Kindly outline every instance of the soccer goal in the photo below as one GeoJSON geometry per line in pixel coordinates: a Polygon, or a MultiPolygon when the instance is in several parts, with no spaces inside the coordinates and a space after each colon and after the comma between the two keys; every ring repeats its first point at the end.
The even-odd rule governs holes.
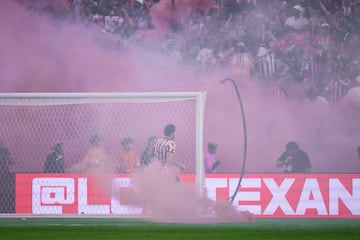
{"type": "Polygon", "coordinates": [[[82,159],[86,150],[90,146],[89,139],[96,134],[103,140],[104,148],[112,159],[121,148],[121,140],[130,137],[133,141],[132,147],[140,157],[146,147],[148,138],[152,136],[163,137],[163,127],[170,122],[176,125],[176,149],[175,158],[186,165],[185,173],[195,174],[195,183],[197,191],[202,192],[204,175],[203,156],[203,121],[206,92],[133,92],[131,93],[0,93],[0,137],[3,147],[11,154],[14,164],[8,164],[9,172],[17,174],[35,175],[44,173],[44,164],[47,157],[57,143],[62,143],[64,155],[65,173],[82,159]]]}

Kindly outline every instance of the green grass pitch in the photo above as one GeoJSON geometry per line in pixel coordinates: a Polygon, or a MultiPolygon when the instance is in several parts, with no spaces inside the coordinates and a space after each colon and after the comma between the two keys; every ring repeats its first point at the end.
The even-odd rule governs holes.
{"type": "Polygon", "coordinates": [[[182,224],[156,223],[144,220],[135,219],[97,218],[35,218],[23,220],[19,218],[0,218],[0,235],[1,239],[8,240],[16,239],[53,240],[68,239],[66,240],[90,240],[94,239],[99,240],[104,239],[109,240],[134,239],[138,240],[147,239],[161,240],[164,239],[181,239],[188,240],[192,239],[205,240],[219,240],[232,239],[245,240],[249,239],[306,240],[318,240],[322,239],[327,240],[337,239],[342,240],[348,240],[360,239],[360,219],[257,219],[251,223],[232,223],[210,224],[182,224]]]}

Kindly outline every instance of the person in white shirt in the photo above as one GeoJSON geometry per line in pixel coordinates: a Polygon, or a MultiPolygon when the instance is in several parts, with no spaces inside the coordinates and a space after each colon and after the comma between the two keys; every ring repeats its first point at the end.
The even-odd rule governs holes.
{"type": "Polygon", "coordinates": [[[359,74],[356,78],[357,86],[355,86],[349,89],[349,90],[342,100],[343,102],[344,103],[349,104],[349,105],[354,107],[360,111],[360,76],[359,74]]]}
{"type": "Polygon", "coordinates": [[[304,30],[308,25],[309,27],[309,20],[303,16],[304,10],[300,5],[295,5],[292,9],[294,10],[292,16],[288,17],[285,22],[285,25],[289,27],[293,30],[297,30],[299,31],[304,30]]]}

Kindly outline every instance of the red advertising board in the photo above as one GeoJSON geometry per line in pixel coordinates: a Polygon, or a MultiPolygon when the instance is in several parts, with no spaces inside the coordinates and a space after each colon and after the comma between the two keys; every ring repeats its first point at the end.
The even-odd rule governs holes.
{"type": "MultiPolygon", "coordinates": [[[[251,211],[256,217],[263,218],[360,218],[360,174],[247,174],[242,179],[241,186],[236,195],[233,202],[237,209],[251,211]]],[[[129,175],[102,176],[63,174],[17,174],[16,179],[16,214],[103,214],[140,215],[145,211],[141,206],[134,205],[127,199],[133,188],[129,175]]],[[[205,179],[205,183],[208,197],[213,200],[228,199],[234,192],[238,184],[239,174],[208,174],[205,179]]],[[[184,174],[180,176],[183,181],[194,182],[195,174],[184,174]]]]}

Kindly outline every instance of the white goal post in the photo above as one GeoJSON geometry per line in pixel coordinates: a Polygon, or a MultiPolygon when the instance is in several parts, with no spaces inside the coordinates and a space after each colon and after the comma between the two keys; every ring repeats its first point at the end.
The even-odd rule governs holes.
{"type": "Polygon", "coordinates": [[[203,151],[203,127],[206,92],[60,92],[48,93],[0,93],[0,138],[4,147],[8,148],[14,159],[15,164],[9,167],[12,173],[43,173],[42,169],[46,156],[56,142],[63,142],[66,162],[68,164],[77,162],[83,155],[85,147],[89,142],[89,137],[95,134],[101,135],[107,142],[110,151],[115,152],[119,146],[120,140],[124,137],[130,137],[134,139],[134,146],[140,156],[147,138],[154,135],[160,138],[163,134],[163,127],[168,123],[176,124],[176,157],[178,161],[185,161],[186,169],[183,173],[195,173],[196,190],[201,194],[203,187],[204,176],[203,151]]]}

